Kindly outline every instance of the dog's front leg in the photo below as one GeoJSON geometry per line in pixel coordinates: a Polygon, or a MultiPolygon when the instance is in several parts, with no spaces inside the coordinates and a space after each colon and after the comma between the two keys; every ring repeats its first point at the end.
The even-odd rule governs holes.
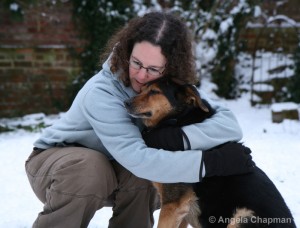
{"type": "Polygon", "coordinates": [[[165,202],[164,198],[165,194],[163,186],[163,184],[154,182],[153,183],[159,194],[160,198],[161,206],[160,216],[159,214],[158,228],[185,228],[187,227],[187,223],[184,219],[184,218],[189,212],[190,207],[188,202],[185,200],[180,199],[180,200],[167,203],[165,202]],[[182,225],[186,222],[186,226],[182,225]],[[184,205],[184,200],[185,202],[186,205],[184,205]]]}
{"type": "Polygon", "coordinates": [[[180,205],[176,202],[172,203],[169,203],[162,206],[159,217],[158,228],[184,228],[188,225],[184,218],[186,217],[189,212],[189,206],[188,204],[184,205],[180,205]]]}
{"type": "Polygon", "coordinates": [[[179,226],[179,228],[187,228],[189,224],[188,223],[186,219],[184,218],[179,226]]]}

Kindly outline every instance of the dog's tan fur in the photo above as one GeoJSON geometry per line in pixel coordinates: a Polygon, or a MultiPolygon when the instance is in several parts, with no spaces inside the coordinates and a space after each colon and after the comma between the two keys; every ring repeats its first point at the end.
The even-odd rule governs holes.
{"type": "Polygon", "coordinates": [[[165,116],[171,112],[172,112],[172,107],[168,100],[164,95],[160,88],[155,84],[151,84],[153,85],[143,87],[141,93],[135,97],[132,101],[131,105],[132,109],[132,115],[138,115],[138,117],[143,119],[143,123],[148,127],[153,127],[157,125],[162,119],[165,116]],[[151,113],[151,117],[149,117],[145,115],[147,113],[151,113]]]}

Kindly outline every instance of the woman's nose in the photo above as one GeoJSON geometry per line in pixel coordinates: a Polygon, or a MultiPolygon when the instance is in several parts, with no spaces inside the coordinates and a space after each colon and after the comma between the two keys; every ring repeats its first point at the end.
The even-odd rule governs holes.
{"type": "Polygon", "coordinates": [[[145,82],[147,79],[147,70],[143,68],[141,68],[138,73],[137,75],[140,82],[145,82]]]}

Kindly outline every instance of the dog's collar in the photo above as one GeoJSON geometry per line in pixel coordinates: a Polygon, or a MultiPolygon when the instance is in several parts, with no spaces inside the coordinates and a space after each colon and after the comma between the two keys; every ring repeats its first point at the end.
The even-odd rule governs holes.
{"type": "Polygon", "coordinates": [[[177,119],[175,118],[170,118],[172,119],[167,119],[163,121],[158,125],[161,126],[165,126],[165,125],[169,126],[172,125],[170,126],[177,125],[177,119]]]}

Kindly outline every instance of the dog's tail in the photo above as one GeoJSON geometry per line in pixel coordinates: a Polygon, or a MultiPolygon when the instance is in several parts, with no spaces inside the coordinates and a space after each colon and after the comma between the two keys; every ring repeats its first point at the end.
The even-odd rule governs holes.
{"type": "Polygon", "coordinates": [[[228,228],[253,228],[260,227],[260,226],[257,222],[256,216],[254,212],[253,211],[246,208],[237,208],[230,222],[227,227],[228,228]]]}

